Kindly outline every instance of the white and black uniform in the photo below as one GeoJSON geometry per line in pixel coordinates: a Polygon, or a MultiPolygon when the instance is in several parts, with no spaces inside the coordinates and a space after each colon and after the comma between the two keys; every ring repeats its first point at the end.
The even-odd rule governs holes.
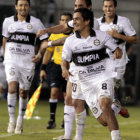
{"type": "MultiPolygon", "coordinates": [[[[70,76],[70,82],[72,82],[72,91],[73,95],[72,93],[73,97],[75,94],[76,97],[75,98],[79,99],[83,99],[82,96],[82,95],[81,91],[80,86],[77,80],[77,76],[70,76]],[[74,89],[77,88],[77,90],[74,89]]],[[[93,21],[94,19],[94,28],[95,30],[99,30],[99,24],[96,18],[94,17],[93,21]]],[[[72,61],[69,71],[71,72],[69,73],[75,73],[74,68],[75,70],[75,65],[72,61]]],[[[67,23],[67,24],[69,28],[74,28],[73,25],[73,20],[72,20],[67,23]]]]}
{"type": "MultiPolygon", "coordinates": [[[[105,20],[105,16],[101,17],[98,19],[97,19],[99,23],[100,29],[102,31],[108,31],[114,29],[119,33],[127,36],[135,36],[136,34],[136,33],[130,22],[128,18],[120,16],[115,15],[114,21],[112,23],[108,24],[105,20]]],[[[116,42],[122,50],[123,51],[123,55],[121,59],[117,59],[115,60],[116,66],[115,64],[116,68],[117,73],[118,71],[117,78],[118,79],[122,79],[125,72],[125,68],[128,61],[128,56],[127,58],[126,50],[125,46],[126,42],[120,39],[116,39],[114,38],[116,42]]],[[[108,50],[109,55],[113,58],[113,56],[112,52],[108,50]]]]}
{"type": "MultiPolygon", "coordinates": [[[[36,34],[38,30],[41,30],[45,28],[39,19],[29,15],[27,16],[26,21],[19,21],[17,17],[17,15],[6,18],[5,19],[3,25],[3,29],[2,34],[7,40],[5,48],[5,56],[4,61],[6,72],[6,77],[8,82],[13,81],[18,81],[20,84],[20,88],[24,89],[25,90],[29,89],[30,85],[34,75],[35,63],[32,62],[32,58],[35,54],[35,48],[36,34]]],[[[46,34],[40,37],[41,40],[48,38],[48,35],[46,34]]]]}
{"type": "MultiPolygon", "coordinates": [[[[94,30],[99,30],[99,24],[96,18],[94,17],[93,21],[94,19],[94,30]]],[[[72,20],[67,23],[67,24],[69,28],[74,28],[73,25],[73,20],[72,20]]]]}
{"type": "Polygon", "coordinates": [[[3,54],[3,48],[4,47],[0,46],[0,85],[5,89],[7,86],[6,78],[5,69],[3,63],[4,59],[3,54]]]}
{"type": "MultiPolygon", "coordinates": [[[[106,96],[112,99],[114,98],[114,85],[113,78],[117,76],[117,74],[114,70],[114,62],[110,59],[108,54],[106,52],[106,48],[111,49],[109,50],[113,51],[118,47],[114,40],[105,32],[91,30],[90,36],[86,38],[87,39],[81,37],[78,32],[76,32],[71,36],[66,39],[63,49],[62,55],[62,59],[66,60],[68,62],[72,61],[75,65],[75,68],[73,65],[73,71],[72,75],[78,77],[77,83],[80,84],[81,90],[83,92],[79,93],[82,94],[81,100],[85,100],[89,106],[91,110],[94,110],[96,107],[96,111],[93,111],[93,115],[97,118],[101,115],[102,112],[99,105],[98,100],[101,96],[106,96]]],[[[74,92],[72,94],[72,98],[76,99],[80,99],[80,96],[78,96],[78,93],[74,95],[73,96],[74,92]]],[[[76,91],[76,85],[74,85],[75,89],[76,91]]]]}

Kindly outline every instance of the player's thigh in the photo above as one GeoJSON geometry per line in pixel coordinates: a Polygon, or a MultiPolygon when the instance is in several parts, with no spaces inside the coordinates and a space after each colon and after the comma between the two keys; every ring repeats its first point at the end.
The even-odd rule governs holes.
{"type": "Polygon", "coordinates": [[[27,91],[26,90],[28,91],[29,90],[34,76],[35,70],[33,69],[20,68],[19,72],[20,70],[19,83],[20,89],[27,91]]]}
{"type": "Polygon", "coordinates": [[[18,67],[14,64],[10,63],[6,63],[5,66],[6,79],[8,83],[12,81],[17,81],[18,83],[19,76],[19,72],[17,71],[19,71],[18,67]]]}
{"type": "Polygon", "coordinates": [[[94,117],[97,118],[102,114],[102,111],[99,104],[98,99],[98,90],[97,85],[93,85],[93,87],[87,90],[83,93],[85,100],[91,111],[94,117]]]}
{"type": "Polygon", "coordinates": [[[110,100],[114,99],[114,79],[112,78],[109,79],[99,83],[98,85],[97,83],[98,93],[98,99],[104,97],[112,99],[110,100]]]}
{"type": "Polygon", "coordinates": [[[72,99],[73,99],[77,100],[75,99],[84,100],[84,97],[82,92],[81,87],[79,82],[73,82],[72,85],[72,99]]]}

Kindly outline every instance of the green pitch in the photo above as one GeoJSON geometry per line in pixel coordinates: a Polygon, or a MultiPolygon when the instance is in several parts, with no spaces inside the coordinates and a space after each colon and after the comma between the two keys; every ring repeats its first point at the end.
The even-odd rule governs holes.
{"type": "MultiPolygon", "coordinates": [[[[57,137],[64,134],[64,130],[59,128],[63,119],[63,104],[61,101],[58,105],[58,106],[56,114],[56,121],[57,127],[56,129],[48,130],[46,129],[46,125],[49,120],[49,106],[48,101],[42,101],[40,100],[37,104],[37,105],[33,114],[33,118],[29,120],[24,119],[24,123],[23,132],[21,135],[9,134],[7,133],[8,117],[7,105],[6,101],[0,101],[0,139],[5,140],[52,140],[53,137],[57,137]]],[[[127,107],[130,113],[130,118],[126,119],[119,116],[118,117],[122,139],[123,140],[140,140],[140,107],[127,107]]],[[[109,131],[107,127],[102,126],[97,122],[95,118],[90,115],[90,116],[87,117],[86,122],[84,136],[83,140],[111,140],[109,131]]],[[[75,133],[75,128],[74,126],[73,133],[73,138],[75,133]]],[[[18,111],[18,105],[16,108],[16,115],[18,111]]]]}

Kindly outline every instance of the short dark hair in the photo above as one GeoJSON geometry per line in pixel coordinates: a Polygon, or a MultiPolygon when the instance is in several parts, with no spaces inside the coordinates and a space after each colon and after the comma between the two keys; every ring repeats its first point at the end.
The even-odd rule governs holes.
{"type": "MultiPolygon", "coordinates": [[[[15,0],[15,4],[16,6],[19,0],[15,0]]],[[[30,6],[30,0],[25,0],[28,1],[28,2],[30,6]]]]}
{"type": "Polygon", "coordinates": [[[88,8],[88,6],[92,6],[92,1],[90,0],[85,0],[85,2],[87,6],[88,8]]]}
{"type": "Polygon", "coordinates": [[[104,1],[113,1],[114,3],[114,7],[117,7],[117,0],[104,0],[103,1],[104,4],[104,1]]]}
{"type": "Polygon", "coordinates": [[[74,13],[79,12],[80,12],[82,16],[84,21],[90,20],[90,28],[93,28],[94,24],[93,21],[94,15],[93,11],[90,10],[86,8],[79,8],[75,10],[74,13]]]}
{"type": "Polygon", "coordinates": [[[72,14],[68,12],[63,12],[62,14],[61,12],[60,19],[61,17],[62,16],[69,16],[72,21],[72,14]]]}

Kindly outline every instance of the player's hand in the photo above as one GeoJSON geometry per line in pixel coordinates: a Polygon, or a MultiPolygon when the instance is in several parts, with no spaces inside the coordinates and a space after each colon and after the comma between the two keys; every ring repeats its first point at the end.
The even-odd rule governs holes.
{"type": "Polygon", "coordinates": [[[117,48],[116,49],[114,53],[114,59],[120,59],[122,56],[122,51],[119,47],[117,48]]]}
{"type": "Polygon", "coordinates": [[[37,37],[41,37],[43,35],[47,33],[46,30],[46,29],[42,30],[39,30],[36,35],[37,37]]]}
{"type": "Polygon", "coordinates": [[[71,75],[68,70],[69,69],[63,68],[62,71],[62,77],[68,80],[70,75],[71,75]]]}
{"type": "Polygon", "coordinates": [[[38,54],[33,56],[32,58],[32,62],[36,63],[39,62],[42,56],[39,52],[38,54]]]}
{"type": "Polygon", "coordinates": [[[118,38],[119,32],[118,34],[117,30],[113,29],[109,31],[106,32],[110,35],[110,36],[114,38],[118,38]]]}
{"type": "Polygon", "coordinates": [[[45,71],[43,70],[41,70],[40,73],[40,78],[41,82],[43,79],[47,79],[47,75],[45,71]]]}

